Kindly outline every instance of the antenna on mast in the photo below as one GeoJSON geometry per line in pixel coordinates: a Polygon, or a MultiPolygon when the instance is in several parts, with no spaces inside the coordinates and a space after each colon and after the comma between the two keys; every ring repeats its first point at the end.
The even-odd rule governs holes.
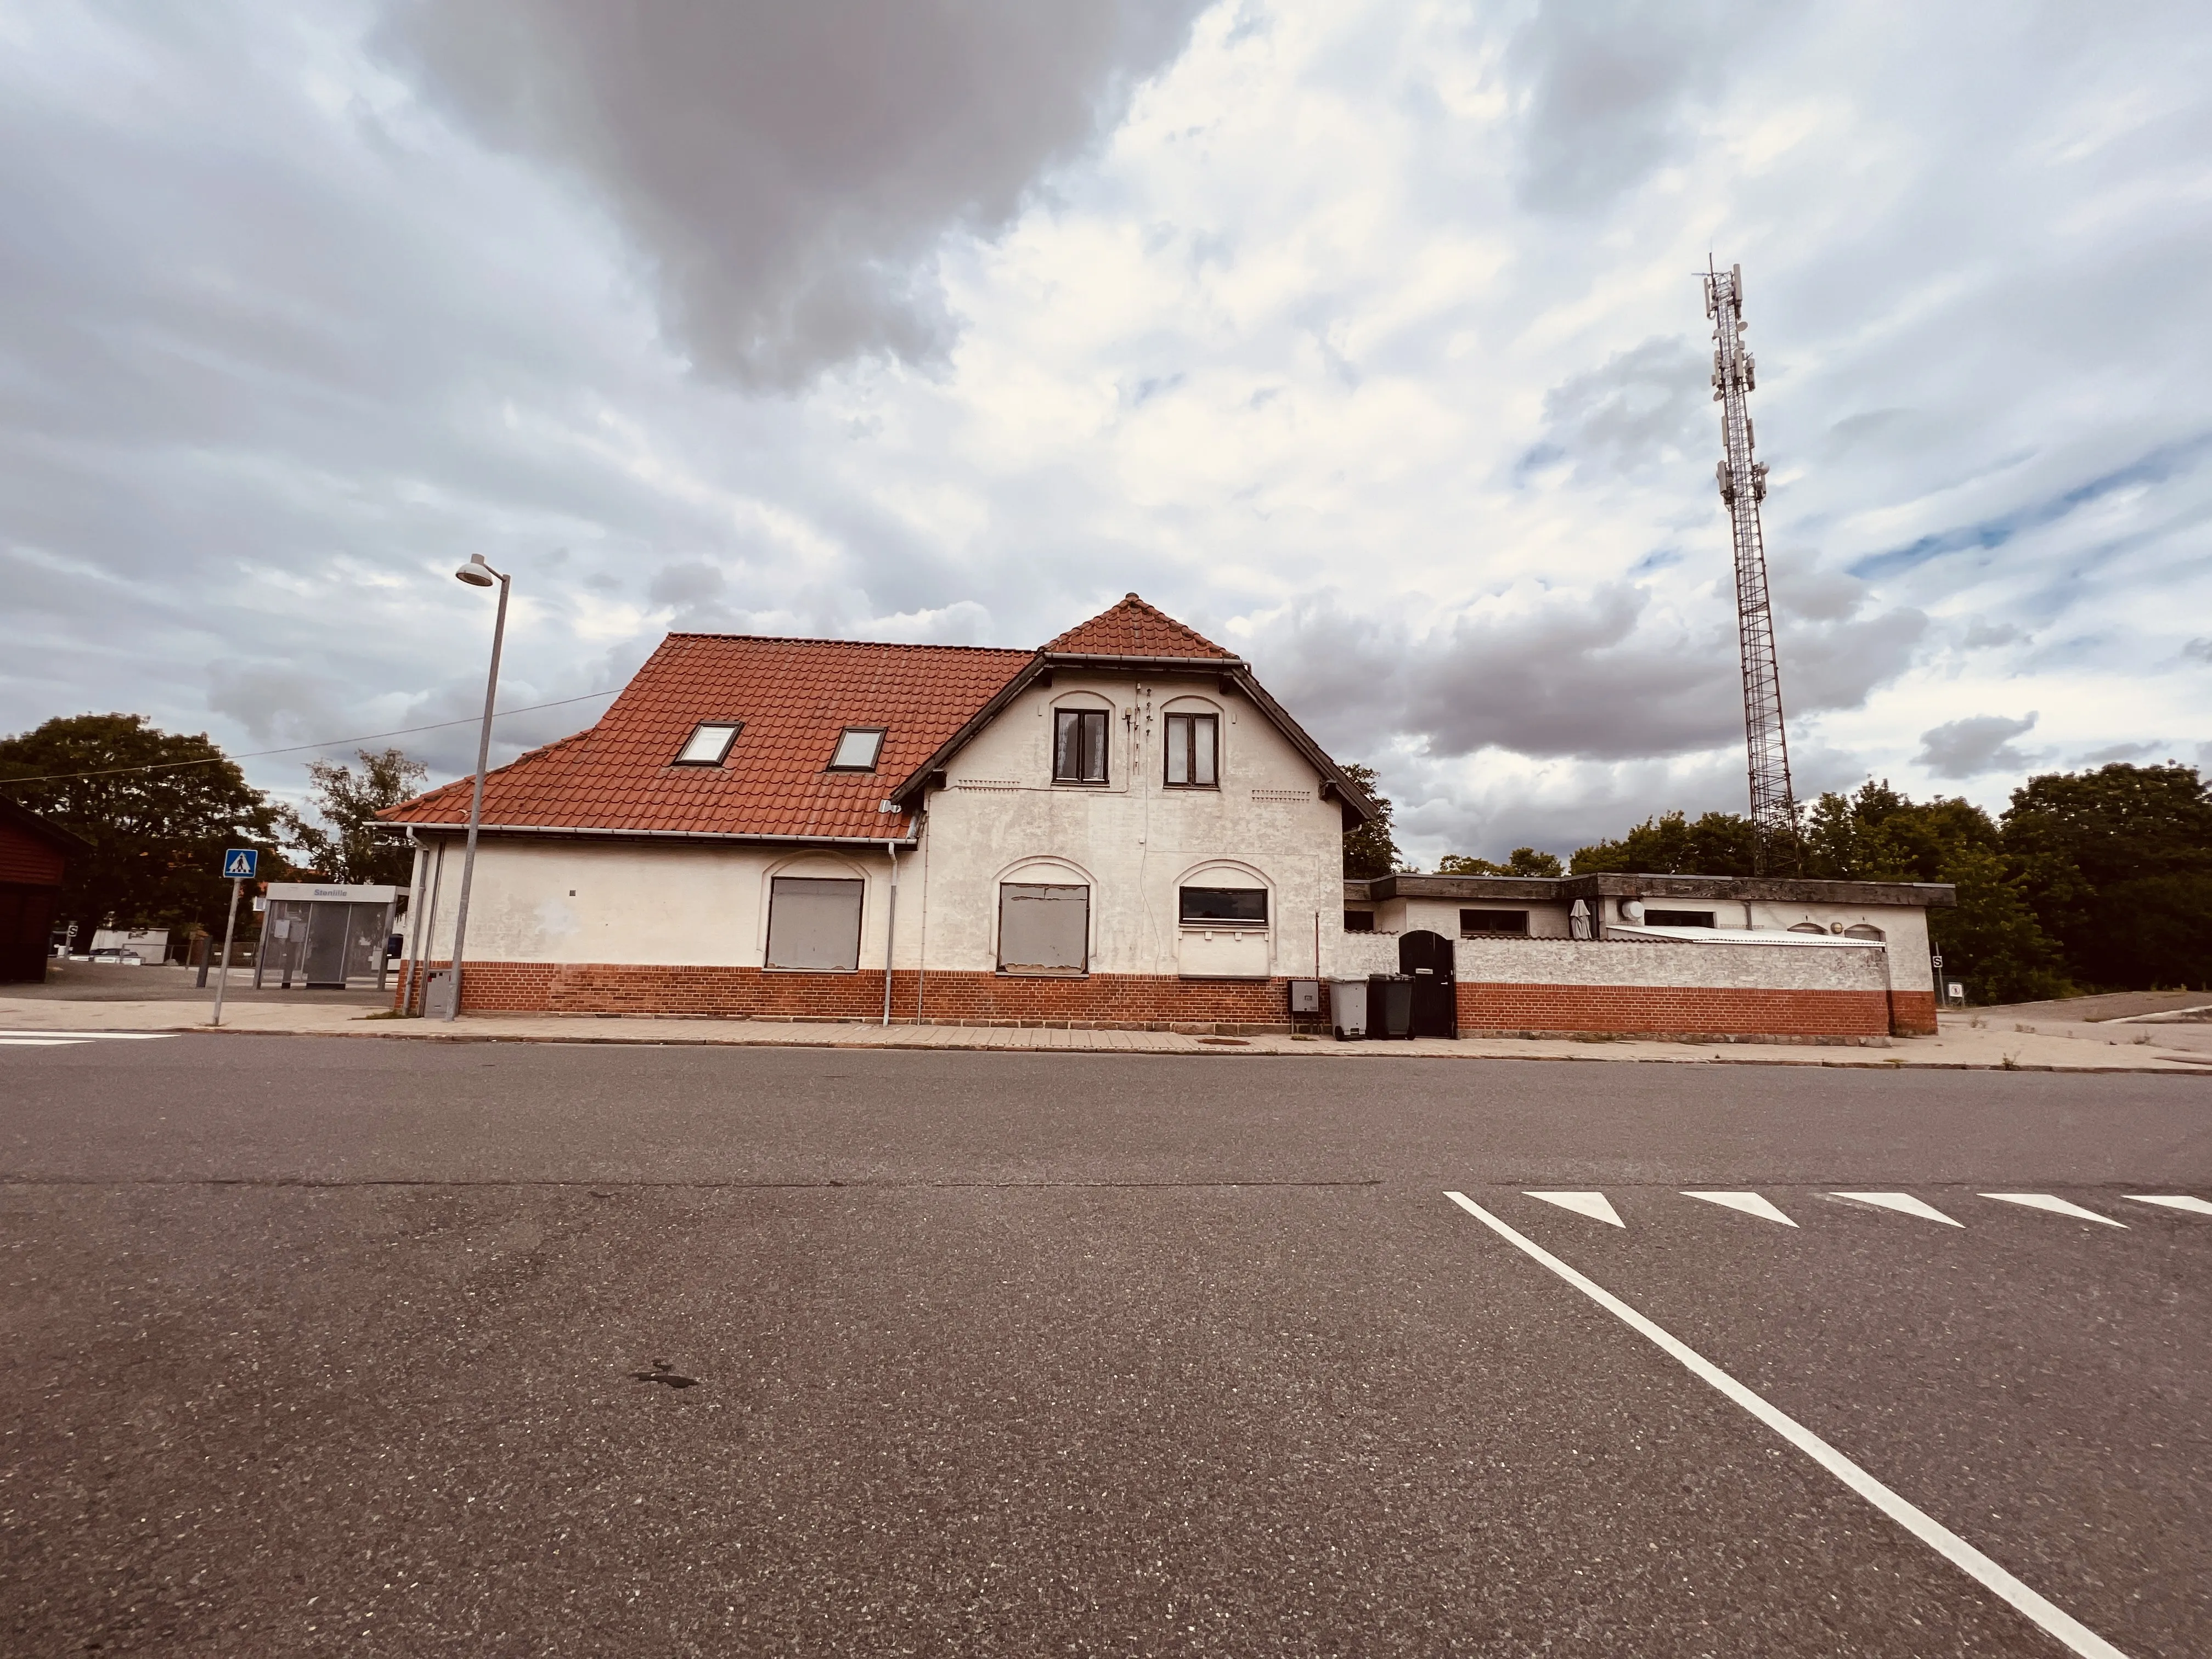
{"type": "Polygon", "coordinates": [[[1746,395],[1755,388],[1755,363],[1745,346],[1741,264],[1719,273],[1710,257],[1704,279],[1706,314],[1715,321],[1714,399],[1723,404],[1723,457],[1717,469],[1720,496],[1731,516],[1755,873],[1796,873],[1801,866],[1799,827],[1790,776],[1759,508],[1766,490],[1767,466],[1753,459],[1755,437],[1746,395]]]}

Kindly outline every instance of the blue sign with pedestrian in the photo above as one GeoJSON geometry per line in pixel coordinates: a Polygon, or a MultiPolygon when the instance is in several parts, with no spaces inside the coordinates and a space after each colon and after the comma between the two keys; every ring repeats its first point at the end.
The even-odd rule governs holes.
{"type": "Polygon", "coordinates": [[[222,874],[226,878],[255,878],[258,861],[258,850],[250,848],[231,848],[224,855],[222,874]]]}

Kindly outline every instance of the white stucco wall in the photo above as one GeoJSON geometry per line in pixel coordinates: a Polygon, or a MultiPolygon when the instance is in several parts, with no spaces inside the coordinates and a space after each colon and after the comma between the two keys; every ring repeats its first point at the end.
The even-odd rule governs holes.
{"type": "MultiPolygon", "coordinates": [[[[1808,922],[1830,933],[1856,925],[1870,925],[1882,932],[1895,990],[1933,991],[1927,913],[1917,907],[1855,903],[1773,903],[1729,899],[1688,899],[1646,895],[1642,902],[1650,908],[1712,912],[1717,932],[1746,929],[1783,931],[1808,922]]],[[[1455,939],[1461,908],[1528,909],[1531,939],[1551,939],[1571,942],[1568,906],[1511,900],[1455,900],[1412,898],[1375,902],[1376,937],[1424,929],[1455,939]]],[[[1617,896],[1599,901],[1606,923],[1621,921],[1617,896]]],[[[1395,941],[1389,948],[1395,963],[1395,941]]]]}
{"type": "MultiPolygon", "coordinates": [[[[889,860],[881,850],[847,853],[708,843],[489,837],[479,843],[466,943],[471,960],[760,967],[764,961],[769,883],[775,876],[864,879],[860,966],[880,967],[889,860]]],[[[430,937],[422,953],[432,960],[450,957],[462,860],[459,842],[447,845],[442,878],[435,877],[435,857],[422,875],[423,916],[430,937]],[[439,885],[434,920],[429,913],[431,879],[439,885]]],[[[900,926],[897,966],[912,968],[919,959],[918,929],[900,926]]],[[[901,908],[908,906],[913,859],[901,856],[901,908]]]]}
{"type": "MultiPolygon", "coordinates": [[[[1890,988],[1883,947],[1831,948],[1612,940],[1465,939],[1454,941],[1455,976],[1462,982],[1826,990],[1883,990],[1890,988]]],[[[1352,975],[1399,971],[1398,940],[1394,935],[1347,935],[1340,960],[1352,975]]]]}
{"type": "Polygon", "coordinates": [[[1278,975],[1314,973],[1317,915],[1323,954],[1340,934],[1342,820],[1336,803],[1320,799],[1319,775],[1262,714],[1214,681],[1061,674],[1052,686],[1029,690],[947,767],[947,787],[930,793],[925,835],[929,966],[986,972],[995,968],[999,885],[1004,881],[1080,883],[1091,888],[1092,972],[1174,975],[1182,958],[1177,890],[1183,885],[1262,886],[1270,893],[1265,969],[1278,975]],[[1051,781],[1054,710],[1066,706],[1107,710],[1109,753],[1106,786],[1056,786],[1051,781]],[[1219,788],[1170,789],[1164,781],[1162,720],[1170,712],[1214,713],[1219,719],[1219,788]]]}

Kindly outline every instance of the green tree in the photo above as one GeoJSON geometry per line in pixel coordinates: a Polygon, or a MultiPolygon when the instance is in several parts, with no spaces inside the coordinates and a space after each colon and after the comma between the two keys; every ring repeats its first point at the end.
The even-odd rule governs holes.
{"type": "Polygon", "coordinates": [[[1747,876],[1753,873],[1755,837],[1750,819],[1741,815],[1710,811],[1692,822],[1679,810],[1647,819],[1617,841],[1603,841],[1578,849],[1571,857],[1572,873],[1637,873],[1747,876]]]}
{"type": "MultiPolygon", "coordinates": [[[[59,915],[79,923],[82,936],[112,915],[122,926],[221,928],[229,892],[220,874],[221,853],[241,825],[257,840],[272,840],[276,817],[269,804],[207,736],[163,732],[137,714],[86,714],[52,719],[30,732],[0,740],[0,793],[83,837],[94,851],[70,861],[59,915]]],[[[283,874],[264,857],[263,876],[283,874]]]]}
{"type": "Polygon", "coordinates": [[[307,763],[312,804],[322,823],[312,823],[292,808],[279,809],[288,841],[303,865],[336,882],[354,884],[406,884],[411,870],[411,853],[405,842],[380,827],[375,814],[410,798],[428,775],[428,769],[394,747],[380,751],[356,750],[362,771],[357,775],[349,765],[319,758],[307,763]]]}
{"type": "Polygon", "coordinates": [[[1558,856],[1528,847],[1514,848],[1504,864],[1465,855],[1448,854],[1439,860],[1436,873],[1442,875],[1488,875],[1517,877],[1559,877],[1565,872],[1558,856]]]}
{"type": "Polygon", "coordinates": [[[1956,906],[1929,911],[1930,941],[1944,959],[1946,975],[1965,979],[1973,1000],[1983,1005],[2039,1000],[2063,995],[2069,989],[2062,952],[2042,927],[2025,890],[2015,863],[2006,855],[1998,826],[1982,808],[1958,797],[1915,802],[1885,781],[1869,781],[1850,796],[1832,793],[1822,795],[1806,817],[1806,874],[1825,879],[1945,883],[1956,888],[1956,906]]]}
{"type": "Polygon", "coordinates": [[[1394,840],[1391,801],[1379,793],[1375,769],[1358,763],[1340,763],[1342,770],[1367,793],[1379,809],[1377,819],[1344,834],[1344,874],[1350,878],[1374,878],[1389,874],[1403,867],[1403,858],[1394,840]]]}
{"type": "Polygon", "coordinates": [[[2002,819],[2002,844],[2042,924],[2059,941],[2072,975],[2087,985],[2129,988],[2212,986],[2212,791],[2192,768],[2174,764],[2144,766],[2115,763],[2090,772],[2037,775],[2014,792],[2002,819]]]}

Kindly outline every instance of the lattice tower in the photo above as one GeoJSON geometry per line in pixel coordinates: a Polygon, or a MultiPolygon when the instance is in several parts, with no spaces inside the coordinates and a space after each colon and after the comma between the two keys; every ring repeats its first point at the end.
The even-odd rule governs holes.
{"type": "Polygon", "coordinates": [[[1800,865],[1799,827],[1791,781],[1759,508],[1766,487],[1767,467],[1754,459],[1755,436],[1747,396],[1755,386],[1755,363],[1744,344],[1741,265],[1726,273],[1710,270],[1705,278],[1707,315],[1715,321],[1714,399],[1723,404],[1723,457],[1717,467],[1718,489],[1732,525],[1747,754],[1750,813],[1754,832],[1754,868],[1759,872],[1796,872],[1800,865]]]}

